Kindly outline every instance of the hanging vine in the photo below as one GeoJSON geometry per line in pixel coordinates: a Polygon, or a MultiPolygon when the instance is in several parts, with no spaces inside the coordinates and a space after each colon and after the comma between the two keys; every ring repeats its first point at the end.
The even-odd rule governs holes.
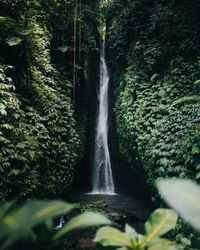
{"type": "Polygon", "coordinates": [[[75,102],[76,84],[76,35],[77,29],[76,31],[77,17],[77,12],[78,0],[75,0],[74,5],[74,59],[73,74],[73,99],[75,102]]]}
{"type": "Polygon", "coordinates": [[[82,40],[81,42],[82,34],[82,1],[80,0],[79,7],[79,63],[81,59],[81,44],[82,40]]]}

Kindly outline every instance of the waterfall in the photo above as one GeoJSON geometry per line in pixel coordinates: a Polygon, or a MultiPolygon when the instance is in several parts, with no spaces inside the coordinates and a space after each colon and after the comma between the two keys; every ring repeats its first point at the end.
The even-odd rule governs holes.
{"type": "Polygon", "coordinates": [[[105,41],[103,41],[100,60],[100,83],[98,97],[98,108],[96,126],[95,138],[94,155],[93,167],[92,186],[92,194],[115,194],[115,191],[113,179],[110,159],[110,155],[108,145],[108,104],[109,106],[108,97],[108,91],[109,77],[106,63],[105,58],[105,41]]]}

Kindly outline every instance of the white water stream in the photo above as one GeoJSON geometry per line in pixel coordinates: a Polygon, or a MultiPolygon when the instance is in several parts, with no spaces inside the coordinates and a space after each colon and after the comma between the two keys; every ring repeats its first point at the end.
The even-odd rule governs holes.
{"type": "Polygon", "coordinates": [[[109,106],[108,97],[108,91],[109,77],[106,63],[105,58],[105,41],[103,41],[101,53],[100,64],[100,84],[98,96],[98,108],[96,128],[95,138],[94,159],[93,165],[92,188],[92,194],[111,194],[109,195],[115,194],[114,182],[113,179],[110,159],[110,155],[108,145],[108,104],[109,106]]]}

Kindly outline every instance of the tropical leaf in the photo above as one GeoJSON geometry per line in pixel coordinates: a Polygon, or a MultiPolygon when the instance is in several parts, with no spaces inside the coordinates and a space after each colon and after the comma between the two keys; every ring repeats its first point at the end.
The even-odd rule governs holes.
{"type": "Polygon", "coordinates": [[[154,244],[147,249],[150,250],[159,250],[157,249],[162,250],[169,250],[169,247],[165,245],[159,244],[161,243],[158,243],[154,244]]]}
{"type": "Polygon", "coordinates": [[[1,238],[6,238],[7,244],[11,245],[12,244],[19,239],[25,237],[31,233],[32,228],[41,223],[50,220],[54,217],[67,213],[72,210],[74,206],[63,201],[45,201],[29,200],[24,205],[6,213],[3,217],[0,222],[0,226],[1,238]]]}
{"type": "Polygon", "coordinates": [[[8,38],[6,41],[9,46],[15,46],[22,42],[23,39],[19,38],[21,37],[11,37],[13,38],[8,38]]]}
{"type": "Polygon", "coordinates": [[[73,218],[54,236],[53,240],[55,240],[61,237],[69,232],[73,230],[80,229],[92,226],[102,225],[107,224],[111,224],[111,221],[104,216],[96,213],[91,212],[87,212],[73,218]]]}
{"type": "Polygon", "coordinates": [[[166,233],[173,228],[174,228],[177,222],[177,215],[173,210],[169,209],[164,209],[160,208],[160,209],[155,210],[150,216],[146,223],[145,222],[146,240],[147,243],[152,241],[153,239],[157,238],[166,233]]]}
{"type": "Polygon", "coordinates": [[[138,234],[137,233],[134,228],[133,229],[130,225],[126,224],[125,227],[125,231],[128,237],[133,238],[133,237],[136,238],[138,234]]]}
{"type": "Polygon", "coordinates": [[[171,250],[182,249],[182,246],[175,244],[175,243],[163,238],[158,238],[154,240],[149,244],[149,246],[148,250],[171,250]]]}
{"type": "Polygon", "coordinates": [[[119,248],[115,249],[117,250],[128,250],[130,248],[126,247],[121,247],[119,248]]]}
{"type": "Polygon", "coordinates": [[[34,225],[42,222],[50,218],[52,218],[60,215],[69,213],[75,206],[72,204],[68,203],[64,201],[42,201],[32,200],[26,205],[30,208],[34,208],[34,212],[32,212],[32,216],[31,217],[34,225]]]}
{"type": "Polygon", "coordinates": [[[200,230],[200,195],[199,197],[200,191],[200,186],[189,180],[171,179],[166,179],[168,180],[163,180],[158,182],[157,186],[160,193],[162,197],[166,200],[168,204],[178,212],[186,221],[192,225],[197,229],[200,230]]]}
{"type": "Polygon", "coordinates": [[[147,249],[150,250],[172,250],[170,246],[165,245],[161,243],[156,243],[152,245],[147,249]]]}
{"type": "Polygon", "coordinates": [[[137,245],[137,239],[138,235],[134,228],[133,228],[127,224],[125,226],[125,230],[126,234],[130,240],[134,245],[137,245]]]}
{"type": "Polygon", "coordinates": [[[106,246],[123,246],[121,247],[131,246],[131,243],[126,233],[124,233],[115,228],[108,226],[106,226],[99,229],[96,234],[95,241],[100,243],[101,245],[106,246]]]}

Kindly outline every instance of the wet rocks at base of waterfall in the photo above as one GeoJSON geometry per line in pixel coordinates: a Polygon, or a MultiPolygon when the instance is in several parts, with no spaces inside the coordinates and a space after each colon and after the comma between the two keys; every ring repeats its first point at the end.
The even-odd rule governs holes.
{"type": "MultiPolygon", "coordinates": [[[[112,205],[108,202],[104,200],[99,200],[88,202],[80,202],[81,212],[90,211],[98,212],[109,217],[113,222],[113,226],[124,232],[125,224],[127,223],[131,226],[135,228],[138,233],[144,233],[144,224],[148,217],[150,213],[150,209],[142,202],[135,199],[127,199],[127,203],[123,202],[123,200],[117,204],[116,203],[112,205]]],[[[75,236],[72,244],[71,245],[70,249],[97,249],[96,245],[93,241],[95,234],[97,230],[97,227],[91,227],[93,228],[83,230],[83,231],[75,236]]]]}

